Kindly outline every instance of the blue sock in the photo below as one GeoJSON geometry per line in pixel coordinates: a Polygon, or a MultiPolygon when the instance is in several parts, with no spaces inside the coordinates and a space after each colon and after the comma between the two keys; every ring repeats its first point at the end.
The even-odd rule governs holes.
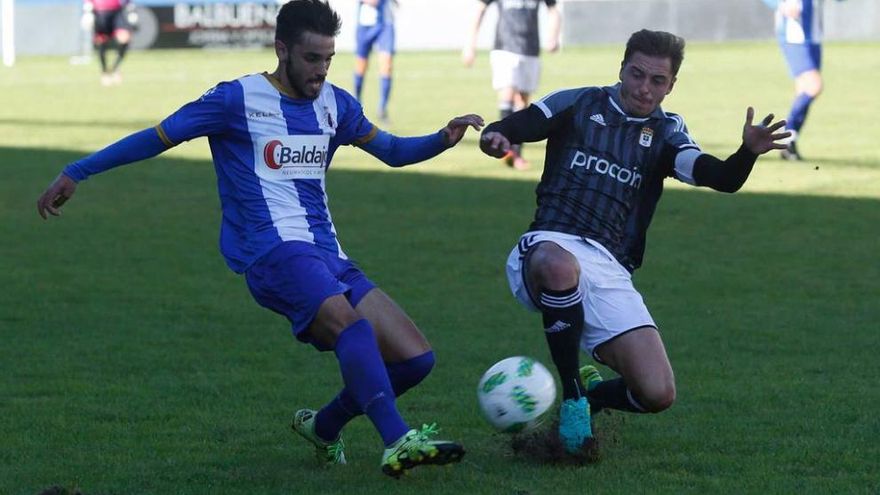
{"type": "Polygon", "coordinates": [[[364,76],[356,73],[354,75],[354,91],[356,99],[360,102],[362,93],[364,76]]]}
{"type": "Polygon", "coordinates": [[[379,110],[381,115],[385,115],[390,94],[392,82],[390,76],[384,76],[380,78],[380,91],[379,110]]]}
{"type": "Polygon", "coordinates": [[[344,329],[337,339],[335,350],[346,388],[350,392],[359,408],[367,415],[379,433],[385,445],[388,446],[405,434],[409,429],[396,408],[394,393],[378,348],[372,328],[366,319],[361,319],[344,329]]]}
{"type": "MultiPolygon", "coordinates": [[[[335,398],[318,412],[315,421],[315,431],[318,436],[328,441],[336,439],[344,426],[350,421],[363,413],[347,389],[343,389],[335,398]]],[[[385,364],[394,393],[398,397],[422,381],[430,372],[434,365],[435,359],[433,351],[429,351],[423,354],[402,362],[385,364]]]]}
{"type": "Polygon", "coordinates": [[[799,131],[805,122],[809,108],[814,99],[814,98],[804,93],[802,93],[797,95],[792,104],[787,120],[787,129],[799,131]]]}

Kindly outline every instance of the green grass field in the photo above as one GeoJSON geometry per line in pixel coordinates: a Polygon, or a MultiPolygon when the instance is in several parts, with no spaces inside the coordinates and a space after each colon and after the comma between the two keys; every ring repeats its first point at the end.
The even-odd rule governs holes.
{"type": "MultiPolygon", "coordinates": [[[[439,358],[433,375],[398,403],[412,423],[438,421],[446,436],[461,440],[470,451],[460,466],[417,470],[401,481],[388,480],[379,470],[380,442],[366,420],[358,418],[346,431],[349,466],[317,470],[310,450],[287,429],[293,409],[323,404],[341,386],[333,356],[296,343],[283,319],[255,305],[242,279],[227,270],[217,250],[219,207],[206,139],[188,143],[146,163],[120,168],[82,183],[60,219],[44,222],[36,215],[35,200],[64,164],[131,132],[152,125],[220,80],[274,68],[271,52],[134,52],[126,62],[124,85],[102,89],[96,66],[71,66],[62,58],[24,58],[12,69],[0,69],[0,219],[0,494],[34,494],[55,485],[97,494],[387,494],[878,493],[878,378],[880,151],[876,81],[880,75],[879,44],[828,44],[825,56],[826,91],[813,108],[800,146],[809,163],[790,164],[773,155],[762,158],[742,192],[729,196],[670,184],[651,228],[645,266],[634,277],[662,330],[677,377],[678,403],[657,416],[604,415],[597,421],[605,436],[600,463],[580,468],[535,464],[511,455],[506,436],[494,434],[478,415],[474,389],[483,370],[502,357],[527,353],[549,364],[538,315],[526,312],[508,294],[503,268],[508,251],[531,218],[541,153],[538,144],[526,149],[535,170],[519,174],[478,153],[475,134],[431,162],[401,170],[388,169],[360,150],[339,151],[327,180],[334,217],[345,250],[406,309],[431,340],[439,358]]],[[[663,107],[684,115],[695,138],[710,152],[725,156],[736,149],[747,105],[785,117],[793,88],[775,44],[691,44],[675,90],[663,107]]],[[[475,111],[494,121],[496,111],[485,52],[472,70],[461,69],[456,52],[401,53],[397,60],[390,130],[401,135],[432,133],[454,115],[475,111]]],[[[573,48],[546,58],[541,94],[558,88],[614,82],[622,47],[573,48]]],[[[330,79],[349,88],[352,56],[339,54],[330,79]]],[[[377,82],[373,71],[365,88],[367,116],[374,116],[377,82]]]]}

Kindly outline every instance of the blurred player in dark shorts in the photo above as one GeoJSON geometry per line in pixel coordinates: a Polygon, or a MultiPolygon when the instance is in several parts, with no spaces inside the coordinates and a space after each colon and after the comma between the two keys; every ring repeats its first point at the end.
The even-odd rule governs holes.
{"type": "Polygon", "coordinates": [[[137,23],[137,15],[134,9],[134,4],[127,0],[84,0],[83,26],[93,26],[94,32],[94,43],[98,50],[102,73],[101,78],[101,84],[107,86],[122,83],[119,68],[130,44],[132,33],[137,23]],[[107,58],[107,51],[110,46],[111,40],[115,41],[117,56],[112,65],[108,65],[107,58]]]}

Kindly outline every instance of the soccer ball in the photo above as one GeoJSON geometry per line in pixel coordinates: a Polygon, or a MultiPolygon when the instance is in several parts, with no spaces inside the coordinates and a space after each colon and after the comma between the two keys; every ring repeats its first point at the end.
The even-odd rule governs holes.
{"type": "Polygon", "coordinates": [[[485,372],[479,382],[477,390],[478,401],[484,417],[497,430],[509,433],[528,431],[540,424],[542,417],[554,403],[556,396],[556,387],[552,374],[539,362],[529,357],[517,356],[504,359],[496,363],[485,372]]]}

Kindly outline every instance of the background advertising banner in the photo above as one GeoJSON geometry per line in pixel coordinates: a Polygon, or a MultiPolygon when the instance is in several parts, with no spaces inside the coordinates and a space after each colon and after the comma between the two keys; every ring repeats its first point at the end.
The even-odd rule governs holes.
{"type": "Polygon", "coordinates": [[[142,48],[202,48],[225,47],[259,47],[272,46],[274,41],[275,21],[280,6],[276,2],[266,3],[222,3],[200,4],[178,3],[171,6],[137,6],[138,26],[134,36],[133,45],[142,48]]]}

